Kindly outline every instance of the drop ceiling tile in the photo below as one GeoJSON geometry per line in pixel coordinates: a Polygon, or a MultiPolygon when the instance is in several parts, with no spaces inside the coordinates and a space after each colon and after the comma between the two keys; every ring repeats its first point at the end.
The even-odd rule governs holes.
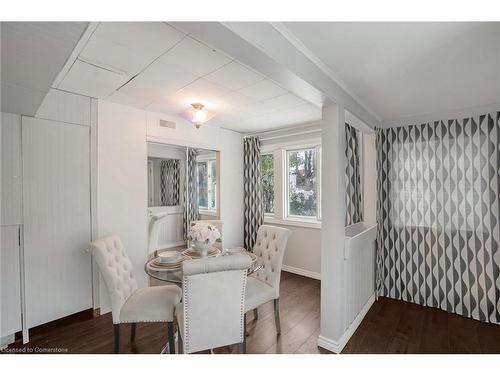
{"type": "Polygon", "coordinates": [[[162,99],[164,100],[155,101],[150,104],[145,108],[149,111],[164,113],[169,114],[180,114],[187,108],[181,103],[173,101],[166,99],[162,99]]]}
{"type": "Polygon", "coordinates": [[[247,106],[243,109],[247,116],[250,117],[260,116],[263,115],[276,111],[276,108],[266,101],[261,101],[263,102],[255,102],[247,106]]]}
{"type": "Polygon", "coordinates": [[[306,104],[307,102],[297,96],[290,93],[285,93],[287,94],[282,95],[266,100],[261,103],[264,103],[278,110],[286,109],[300,106],[306,104]]]}
{"type": "Polygon", "coordinates": [[[83,50],[80,55],[81,59],[103,67],[121,72],[125,72],[130,75],[135,75],[155,59],[171,48],[183,38],[184,34],[170,26],[160,22],[102,22],[98,27],[83,50]]]}
{"type": "Polygon", "coordinates": [[[75,93],[101,99],[106,97],[131,78],[126,75],[113,72],[84,62],[77,59],[60,84],[58,88],[75,93]]]}
{"type": "Polygon", "coordinates": [[[119,91],[129,96],[150,102],[167,98],[172,95],[181,88],[196,80],[195,76],[185,71],[171,66],[167,66],[157,61],[156,61],[141,73],[125,85],[119,91]]]}
{"type": "Polygon", "coordinates": [[[204,77],[206,79],[214,83],[218,84],[231,90],[238,90],[264,80],[265,77],[235,61],[234,61],[217,70],[204,77]]]}
{"type": "Polygon", "coordinates": [[[108,101],[121,104],[138,108],[144,108],[151,104],[150,100],[143,99],[139,97],[128,95],[120,91],[116,91],[106,98],[107,102],[108,101]]]}
{"type": "Polygon", "coordinates": [[[268,79],[266,79],[247,87],[238,90],[238,92],[250,98],[258,101],[262,101],[268,99],[285,94],[287,90],[285,90],[273,82],[268,79]]]}
{"type": "Polygon", "coordinates": [[[245,115],[240,113],[239,113],[234,114],[217,115],[209,122],[222,126],[229,125],[227,126],[232,126],[237,123],[242,123],[246,120],[246,116],[245,115]]]}
{"type": "Polygon", "coordinates": [[[218,112],[224,109],[224,104],[223,97],[228,94],[228,90],[201,78],[188,85],[175,93],[175,101],[183,104],[187,108],[193,103],[199,102],[205,105],[207,110],[218,112]]]}
{"type": "Polygon", "coordinates": [[[234,91],[231,91],[226,94],[220,98],[221,106],[220,111],[223,111],[225,113],[242,113],[246,112],[247,108],[253,106],[255,102],[251,100],[245,96],[234,91]]]}
{"type": "Polygon", "coordinates": [[[185,70],[196,76],[201,77],[229,63],[232,60],[224,54],[190,37],[186,37],[179,43],[165,54],[159,58],[159,61],[164,64],[179,69],[185,70]]]}

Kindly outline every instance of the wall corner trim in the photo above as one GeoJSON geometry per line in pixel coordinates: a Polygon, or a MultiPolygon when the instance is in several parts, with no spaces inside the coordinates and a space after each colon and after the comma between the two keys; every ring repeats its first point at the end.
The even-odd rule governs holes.
{"type": "Polygon", "coordinates": [[[373,294],[368,300],[363,307],[359,313],[338,341],[319,335],[318,340],[318,346],[333,352],[339,355],[347,343],[359,326],[368,311],[373,304],[375,300],[375,294],[373,294]]]}

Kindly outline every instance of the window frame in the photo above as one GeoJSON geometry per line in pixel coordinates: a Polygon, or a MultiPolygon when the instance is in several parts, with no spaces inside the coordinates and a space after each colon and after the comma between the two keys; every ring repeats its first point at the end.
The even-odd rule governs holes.
{"type": "Polygon", "coordinates": [[[315,144],[313,145],[299,145],[291,147],[283,148],[282,169],[284,175],[283,182],[284,182],[282,190],[283,194],[283,219],[298,222],[317,223],[321,223],[321,145],[315,144]],[[315,170],[316,168],[316,195],[317,199],[316,216],[295,215],[289,213],[290,207],[289,197],[290,193],[289,156],[291,152],[303,151],[313,149],[316,151],[315,170]]]}
{"type": "MultiPolygon", "coordinates": [[[[210,202],[212,195],[215,203],[214,208],[204,207],[198,205],[198,211],[200,215],[216,216],[217,212],[217,177],[214,178],[212,175],[212,163],[215,163],[215,170],[217,170],[217,162],[216,157],[209,156],[211,157],[198,156],[196,162],[196,168],[198,169],[198,163],[207,163],[207,203],[210,202]],[[215,180],[216,191],[212,191],[211,188],[213,180],[215,180]]],[[[199,181],[197,181],[197,189],[199,189],[199,181]]],[[[198,180],[199,175],[197,170],[196,176],[198,180]]]]}
{"type": "MultiPolygon", "coordinates": [[[[271,219],[275,217],[276,213],[276,197],[277,199],[276,192],[276,180],[275,176],[276,172],[276,168],[275,161],[276,163],[275,156],[273,152],[274,151],[269,151],[265,152],[261,152],[260,157],[261,158],[264,156],[269,155],[273,157],[273,178],[274,186],[273,184],[274,192],[274,203],[273,207],[274,211],[275,212],[269,213],[264,212],[264,219],[271,219]]],[[[259,159],[259,163],[260,165],[260,161],[259,159]]],[[[262,179],[262,174],[261,177],[262,179]]]]}
{"type": "Polygon", "coordinates": [[[306,143],[290,142],[285,142],[277,144],[263,146],[261,150],[261,155],[268,154],[273,154],[274,170],[274,214],[264,214],[264,223],[271,224],[321,229],[321,192],[322,176],[321,171],[322,165],[321,156],[322,158],[321,139],[315,138],[306,143]],[[287,216],[288,204],[287,198],[288,196],[288,172],[287,168],[288,164],[287,151],[306,149],[316,148],[317,152],[316,166],[317,170],[317,205],[317,217],[293,216],[287,216]]]}

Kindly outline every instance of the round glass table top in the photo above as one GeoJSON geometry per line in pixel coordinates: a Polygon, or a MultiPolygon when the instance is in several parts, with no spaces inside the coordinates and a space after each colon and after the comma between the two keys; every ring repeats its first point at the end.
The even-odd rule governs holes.
{"type": "MultiPolygon", "coordinates": [[[[166,282],[181,284],[182,282],[182,264],[180,264],[176,267],[168,268],[159,267],[155,265],[155,262],[158,258],[158,254],[167,249],[162,249],[163,250],[156,251],[152,257],[147,261],[144,267],[146,274],[155,279],[166,282]]],[[[262,267],[258,266],[256,261],[257,259],[253,253],[249,252],[242,248],[237,248],[235,249],[227,249],[221,252],[219,251],[216,256],[229,256],[234,253],[239,252],[246,252],[251,256],[253,261],[252,264],[248,270],[248,275],[252,274],[262,267]]],[[[179,247],[171,248],[167,250],[171,251],[175,251],[179,252],[179,257],[184,257],[184,260],[191,259],[193,258],[183,254],[189,254],[190,249],[187,249],[184,245],[179,247]]]]}

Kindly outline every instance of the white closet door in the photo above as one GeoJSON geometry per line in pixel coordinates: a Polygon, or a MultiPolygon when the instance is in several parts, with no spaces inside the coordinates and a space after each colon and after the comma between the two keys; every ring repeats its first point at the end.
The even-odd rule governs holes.
{"type": "Polygon", "coordinates": [[[21,295],[20,288],[19,235],[19,226],[1,226],[1,242],[0,265],[1,276],[0,281],[0,337],[11,335],[21,330],[21,295]]]}
{"type": "Polygon", "coordinates": [[[52,121],[22,117],[23,189],[24,240],[27,324],[29,328],[87,309],[92,307],[91,256],[85,252],[91,238],[90,195],[90,131],[88,127],[52,121]]]}

